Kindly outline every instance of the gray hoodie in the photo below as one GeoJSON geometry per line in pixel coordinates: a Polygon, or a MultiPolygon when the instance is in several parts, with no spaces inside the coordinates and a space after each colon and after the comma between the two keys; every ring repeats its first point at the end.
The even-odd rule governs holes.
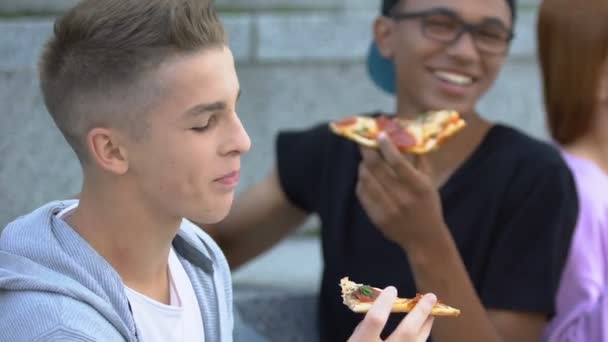
{"type": "MultiPolygon", "coordinates": [[[[56,214],[76,201],[66,201],[52,202],[9,224],[0,234],[0,341],[20,342],[41,341],[137,341],[137,331],[121,278],[111,266],[78,234],[62,220],[57,218],[56,214]]],[[[184,220],[174,241],[173,246],[191,281],[200,305],[206,341],[232,341],[233,320],[231,279],[227,262],[221,251],[211,238],[188,221],[184,220]]]]}

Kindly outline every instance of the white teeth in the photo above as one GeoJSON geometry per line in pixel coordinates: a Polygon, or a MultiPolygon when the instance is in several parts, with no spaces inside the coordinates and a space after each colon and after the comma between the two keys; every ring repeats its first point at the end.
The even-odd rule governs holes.
{"type": "Polygon", "coordinates": [[[458,85],[468,85],[472,83],[473,83],[473,79],[470,77],[464,75],[443,71],[435,71],[434,74],[439,78],[444,81],[458,85]]]}

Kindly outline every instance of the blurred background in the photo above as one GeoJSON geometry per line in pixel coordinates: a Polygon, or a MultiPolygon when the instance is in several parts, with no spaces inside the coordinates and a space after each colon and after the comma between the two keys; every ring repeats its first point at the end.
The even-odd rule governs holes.
{"type": "MultiPolygon", "coordinates": [[[[230,45],[235,55],[242,89],[239,112],[253,143],[251,152],[245,156],[242,165],[241,191],[266,174],[272,165],[274,137],[279,129],[306,127],[320,121],[337,118],[356,113],[378,110],[392,111],[392,99],[373,86],[366,74],[364,60],[371,38],[371,25],[381,6],[378,0],[215,0],[230,38],[230,45]]],[[[0,229],[13,219],[50,200],[63,198],[78,193],[81,182],[80,169],[76,158],[46,112],[38,89],[36,64],[41,48],[51,31],[54,17],[74,4],[76,0],[0,0],[0,229]]],[[[313,331],[315,306],[313,299],[319,282],[321,265],[316,219],[312,218],[299,232],[259,258],[234,272],[235,298],[245,320],[255,322],[256,328],[271,335],[279,329],[313,331]],[[288,321],[281,312],[299,312],[288,321]]],[[[485,117],[515,126],[537,137],[546,138],[535,49],[536,10],[540,0],[520,0],[515,37],[507,63],[493,89],[485,96],[479,109],[485,117]]],[[[286,338],[284,334],[282,340],[308,340],[303,337],[286,338]]]]}

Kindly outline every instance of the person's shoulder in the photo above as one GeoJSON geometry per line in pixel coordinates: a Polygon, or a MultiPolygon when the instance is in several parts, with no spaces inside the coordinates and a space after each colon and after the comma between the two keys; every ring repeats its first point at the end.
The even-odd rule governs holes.
{"type": "Polygon", "coordinates": [[[608,224],[608,197],[605,195],[608,190],[608,175],[604,173],[602,169],[592,161],[575,156],[564,151],[561,152],[567,164],[572,171],[575,180],[579,198],[581,205],[581,211],[603,221],[608,224]]]}
{"type": "Polygon", "coordinates": [[[499,151],[502,158],[506,159],[505,162],[510,162],[514,165],[525,165],[528,169],[528,171],[533,169],[545,171],[555,167],[562,170],[567,170],[567,166],[558,149],[554,145],[549,142],[525,133],[518,129],[504,125],[497,124],[490,132],[491,136],[486,141],[493,145],[499,151]]]}
{"type": "Polygon", "coordinates": [[[2,336],[8,340],[17,342],[24,341],[47,341],[51,340],[72,341],[96,341],[100,339],[118,341],[124,340],[124,338],[115,327],[90,305],[81,301],[62,295],[31,291],[3,291],[0,295],[0,315],[2,319],[2,336]]]}
{"type": "Polygon", "coordinates": [[[49,222],[52,215],[59,212],[67,207],[79,201],[72,199],[66,199],[64,200],[54,200],[46,203],[34,209],[27,213],[23,213],[17,216],[4,227],[6,229],[13,230],[26,230],[33,226],[36,227],[43,225],[49,222]]]}
{"type": "Polygon", "coordinates": [[[596,164],[591,160],[576,156],[564,150],[560,150],[561,154],[578,181],[579,179],[582,185],[589,184],[594,186],[598,186],[604,189],[608,186],[608,175],[596,164]]]}
{"type": "Polygon", "coordinates": [[[331,133],[329,126],[330,121],[326,120],[302,126],[291,127],[287,127],[283,128],[278,131],[278,137],[282,138],[285,136],[293,136],[307,138],[317,138],[321,136],[328,135],[331,133]]]}
{"type": "Polygon", "coordinates": [[[545,140],[527,134],[517,129],[502,125],[497,125],[491,131],[486,141],[484,160],[492,166],[486,172],[493,172],[495,179],[501,179],[502,186],[506,188],[506,193],[517,201],[531,198],[531,191],[540,196],[550,196],[573,203],[577,201],[576,188],[574,178],[570,169],[563,158],[557,146],[545,140]]]}

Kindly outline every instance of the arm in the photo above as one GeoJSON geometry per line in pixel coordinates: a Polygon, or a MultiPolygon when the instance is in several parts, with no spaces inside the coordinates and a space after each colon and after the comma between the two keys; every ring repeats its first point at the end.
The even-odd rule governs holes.
{"type": "Polygon", "coordinates": [[[434,341],[472,341],[476,340],[485,341],[538,341],[546,322],[546,318],[543,314],[508,311],[485,310],[471,282],[465,267],[451,237],[445,237],[444,241],[435,241],[431,247],[421,244],[417,247],[408,248],[408,254],[418,289],[423,292],[431,289],[444,301],[461,309],[462,313],[459,319],[446,319],[437,322],[433,332],[434,341]]]}
{"type": "MultiPolygon", "coordinates": [[[[544,327],[554,289],[554,272],[559,266],[558,258],[555,254],[557,242],[565,230],[564,223],[549,221],[553,212],[546,212],[542,215],[534,215],[535,205],[554,206],[551,200],[560,201],[563,194],[541,202],[538,197],[531,200],[531,205],[520,212],[518,217],[507,225],[508,233],[492,251],[493,255],[488,267],[490,275],[478,294],[471,281],[448,228],[444,222],[439,194],[429,176],[430,169],[424,157],[417,158],[416,167],[401,155],[392,144],[385,139],[381,139],[379,152],[364,148],[357,187],[357,195],[373,223],[389,238],[402,247],[408,257],[416,284],[419,292],[434,292],[440,298],[461,309],[463,313],[458,319],[437,322],[433,335],[435,341],[537,341],[544,327]],[[486,310],[482,304],[481,297],[489,307],[505,308],[509,310],[486,310]],[[523,297],[519,296],[527,290],[540,298],[523,297]],[[518,254],[514,253],[513,246],[517,246],[518,254]],[[533,266],[522,266],[522,261],[533,266]]],[[[556,206],[554,211],[558,212],[564,207],[556,206]]],[[[560,241],[560,246],[568,244],[560,241]]],[[[546,190],[544,185],[539,191],[546,190]]]]}
{"type": "Polygon", "coordinates": [[[302,223],[308,215],[305,211],[294,206],[288,199],[282,189],[279,180],[278,171],[275,167],[272,172],[262,181],[247,190],[237,198],[227,218],[218,224],[202,226],[219,244],[226,256],[230,265],[233,269],[238,267],[262,253],[270,248],[302,223]]]}

